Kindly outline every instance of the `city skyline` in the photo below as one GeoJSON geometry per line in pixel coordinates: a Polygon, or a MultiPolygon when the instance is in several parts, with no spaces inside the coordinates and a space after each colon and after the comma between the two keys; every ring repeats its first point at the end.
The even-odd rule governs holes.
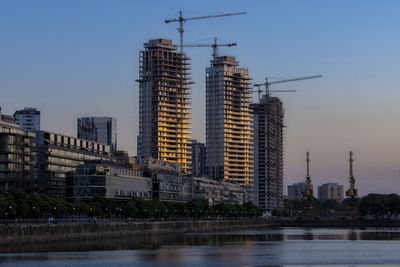
{"type": "MultiPolygon", "coordinates": [[[[311,179],[315,185],[333,180],[347,186],[347,152],[353,149],[355,153],[355,180],[361,196],[371,192],[400,192],[398,134],[400,130],[396,123],[396,115],[400,113],[396,100],[400,93],[395,90],[398,85],[394,65],[400,57],[393,52],[400,42],[399,38],[391,34],[400,24],[396,16],[400,4],[387,0],[387,6],[365,0],[362,5],[340,1],[329,3],[314,1],[300,4],[293,1],[271,2],[254,2],[252,6],[241,3],[233,3],[228,10],[223,3],[198,5],[175,2],[167,4],[156,1],[151,3],[122,1],[116,4],[105,0],[94,6],[91,1],[85,3],[69,2],[53,4],[49,1],[25,2],[14,3],[5,1],[0,4],[0,25],[5,26],[4,42],[0,45],[0,57],[5,64],[0,65],[0,89],[4,96],[0,102],[4,114],[11,114],[16,110],[31,106],[41,110],[43,129],[73,136],[76,130],[76,118],[83,116],[113,116],[119,120],[118,134],[120,147],[135,156],[138,127],[138,84],[133,81],[139,77],[137,64],[140,49],[148,39],[162,37],[178,41],[176,25],[164,25],[163,19],[175,16],[180,9],[189,16],[203,15],[246,10],[248,15],[198,22],[188,23],[185,32],[185,42],[197,43],[214,36],[224,41],[238,41],[237,48],[221,49],[223,54],[234,55],[248,69],[253,82],[263,81],[267,75],[271,78],[292,77],[322,73],[325,77],[319,80],[283,85],[276,89],[298,89],[298,94],[278,95],[283,101],[285,115],[285,185],[305,179],[304,151],[311,151],[311,179]],[[136,9],[153,10],[155,5],[162,7],[143,14],[136,9]],[[359,13],[356,21],[353,17],[355,10],[359,13]],[[146,25],[139,29],[137,25],[146,25]]],[[[192,86],[193,112],[193,139],[205,141],[205,70],[211,58],[211,49],[186,49],[186,53],[192,58],[193,80],[197,83],[192,86]]]]}

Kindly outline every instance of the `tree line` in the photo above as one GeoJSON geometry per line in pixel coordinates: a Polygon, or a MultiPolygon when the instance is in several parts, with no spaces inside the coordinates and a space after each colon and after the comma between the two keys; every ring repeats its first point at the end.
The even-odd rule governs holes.
{"type": "Polygon", "coordinates": [[[213,205],[209,205],[208,201],[202,200],[196,200],[180,204],[173,204],[156,200],[143,200],[139,199],[123,200],[117,200],[101,198],[96,198],[83,202],[68,202],[64,198],[52,197],[42,194],[33,194],[18,190],[8,192],[0,191],[0,213],[4,219],[34,219],[50,217],[61,218],[65,218],[77,216],[81,217],[98,218],[151,218],[155,219],[160,218],[211,218],[222,217],[227,218],[250,217],[258,217],[263,214],[257,207],[250,202],[240,205],[231,205],[220,203],[213,205]]]}
{"type": "MultiPolygon", "coordinates": [[[[357,210],[359,215],[371,219],[394,219],[399,217],[400,213],[400,196],[397,194],[381,194],[371,193],[361,198],[355,199],[352,203],[350,199],[344,199],[341,203],[334,200],[326,200],[322,202],[315,198],[312,201],[312,205],[317,216],[326,217],[335,217],[344,216],[350,205],[351,205],[357,210]]],[[[304,200],[287,200],[285,203],[285,208],[280,210],[274,210],[272,215],[279,217],[295,217],[302,213],[304,206],[304,200]]]]}

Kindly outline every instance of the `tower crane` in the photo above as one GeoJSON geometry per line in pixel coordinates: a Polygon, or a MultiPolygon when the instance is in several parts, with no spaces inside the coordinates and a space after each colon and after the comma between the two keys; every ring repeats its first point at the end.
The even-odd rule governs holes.
{"type": "MultiPolygon", "coordinates": [[[[178,22],[179,23],[179,27],[177,29],[179,33],[180,37],[180,52],[183,57],[183,45],[184,23],[190,20],[195,20],[212,18],[239,15],[246,14],[246,12],[227,13],[221,14],[204,16],[192,17],[186,18],[188,17],[183,17],[182,11],[179,11],[179,16],[178,18],[166,19],[165,22],[166,24],[174,22],[178,22]]],[[[183,88],[183,79],[180,79],[180,88],[183,88]]],[[[181,152],[181,160],[183,156],[181,152]]],[[[180,117],[183,115],[181,114],[178,116],[180,117]]],[[[182,67],[183,69],[183,65],[182,63],[182,67]]]]}
{"type": "Polygon", "coordinates": [[[178,22],[179,23],[179,27],[177,29],[180,35],[180,52],[183,53],[183,47],[184,47],[183,43],[184,23],[190,20],[208,19],[211,18],[222,17],[240,15],[247,14],[247,12],[242,12],[228,13],[212,15],[204,16],[191,17],[187,18],[188,17],[183,17],[182,11],[179,11],[179,18],[165,19],[166,24],[174,22],[178,22]]]}
{"type": "Polygon", "coordinates": [[[182,46],[185,47],[212,47],[213,51],[212,58],[213,56],[214,62],[217,57],[218,57],[219,53],[218,47],[224,46],[227,47],[237,46],[237,44],[236,42],[230,43],[221,44],[217,43],[217,38],[214,38],[214,43],[210,44],[186,44],[182,46]]]}
{"type": "Polygon", "coordinates": [[[313,75],[315,76],[310,76],[300,77],[288,79],[281,80],[275,81],[270,82],[267,76],[266,81],[267,82],[256,84],[255,84],[252,86],[259,88],[255,91],[258,93],[259,100],[262,92],[261,86],[265,86],[265,89],[267,97],[269,96],[270,92],[298,92],[295,90],[270,90],[270,85],[275,84],[291,82],[305,80],[319,78],[324,77],[321,75],[313,75]]]}

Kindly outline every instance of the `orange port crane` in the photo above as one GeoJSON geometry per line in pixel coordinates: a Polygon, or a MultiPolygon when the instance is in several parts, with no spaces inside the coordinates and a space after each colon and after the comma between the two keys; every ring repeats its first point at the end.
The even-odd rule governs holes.
{"type": "Polygon", "coordinates": [[[165,22],[166,24],[174,22],[178,22],[179,23],[179,27],[177,29],[180,35],[180,52],[183,53],[183,49],[184,45],[183,44],[184,24],[186,21],[193,20],[205,19],[221,17],[231,16],[247,14],[247,12],[242,12],[228,13],[212,15],[202,16],[192,17],[186,18],[188,17],[183,17],[182,11],[179,11],[179,16],[178,18],[166,19],[165,22]]]}

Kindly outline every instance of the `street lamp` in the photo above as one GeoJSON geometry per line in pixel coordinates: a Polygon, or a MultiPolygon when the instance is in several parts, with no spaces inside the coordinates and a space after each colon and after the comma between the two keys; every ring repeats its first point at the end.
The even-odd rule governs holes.
{"type": "Polygon", "coordinates": [[[36,214],[36,220],[38,223],[39,218],[38,217],[38,209],[36,209],[36,206],[33,206],[33,212],[35,216],[36,214]]]}
{"type": "MultiPolygon", "coordinates": [[[[10,218],[12,216],[13,212],[12,208],[13,210],[13,208],[10,204],[9,208],[9,212],[10,218]]],[[[15,215],[15,220],[16,218],[16,213],[15,215]]]]}

